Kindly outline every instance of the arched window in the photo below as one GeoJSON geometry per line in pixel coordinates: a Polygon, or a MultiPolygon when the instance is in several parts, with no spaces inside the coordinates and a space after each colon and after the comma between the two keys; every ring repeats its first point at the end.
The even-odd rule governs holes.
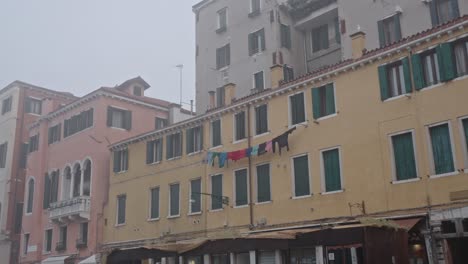
{"type": "Polygon", "coordinates": [[[33,204],[34,192],[35,184],[34,179],[30,179],[28,182],[27,203],[26,209],[26,213],[32,213],[33,208],[33,204]]]}
{"type": "Polygon", "coordinates": [[[81,184],[81,168],[80,164],[76,164],[74,168],[73,181],[73,197],[78,197],[80,196],[81,184]]]}
{"type": "Polygon", "coordinates": [[[86,160],[84,163],[83,167],[84,167],[83,191],[83,195],[85,196],[89,196],[90,195],[91,177],[91,162],[90,160],[86,160]]]}
{"type": "Polygon", "coordinates": [[[71,168],[67,166],[64,170],[62,184],[63,182],[62,191],[62,200],[67,200],[71,198],[71,187],[72,177],[71,168]]]}

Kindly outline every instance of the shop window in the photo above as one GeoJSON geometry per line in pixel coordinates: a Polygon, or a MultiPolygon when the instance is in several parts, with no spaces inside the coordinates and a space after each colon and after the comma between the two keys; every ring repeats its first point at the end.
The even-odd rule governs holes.
{"type": "Polygon", "coordinates": [[[463,232],[467,233],[468,231],[468,218],[466,218],[462,220],[463,232]]]}
{"type": "Polygon", "coordinates": [[[146,164],[151,164],[158,163],[162,161],[163,153],[163,140],[161,137],[160,139],[156,139],[151,141],[148,141],[147,143],[146,164]]]}
{"type": "Polygon", "coordinates": [[[190,180],[190,213],[193,214],[197,213],[201,213],[201,179],[190,180]]]}
{"type": "Polygon", "coordinates": [[[234,172],[235,182],[235,206],[244,206],[248,204],[248,176],[247,169],[242,169],[234,172]]]}
{"type": "Polygon", "coordinates": [[[224,175],[220,174],[219,175],[215,175],[211,176],[211,210],[218,210],[223,208],[223,190],[222,186],[223,182],[223,176],[224,175]]]}
{"type": "Polygon", "coordinates": [[[391,145],[393,153],[394,169],[394,179],[397,181],[407,180],[417,178],[417,172],[416,165],[415,152],[413,138],[413,131],[410,132],[402,133],[391,136],[391,145]]]}
{"type": "Polygon", "coordinates": [[[306,121],[304,93],[302,92],[297,94],[289,96],[290,117],[290,125],[294,125],[298,124],[303,123],[306,121]]]}
{"type": "Polygon", "coordinates": [[[290,263],[293,264],[309,264],[316,263],[316,252],[315,248],[306,248],[304,249],[291,249],[290,254],[290,263]]]}
{"type": "Polygon", "coordinates": [[[275,251],[259,251],[258,254],[258,263],[261,264],[275,264],[276,262],[276,260],[275,251]]]}
{"type": "Polygon", "coordinates": [[[180,185],[178,184],[171,184],[169,190],[170,188],[170,195],[169,199],[170,201],[169,216],[171,217],[175,217],[180,215],[180,185]]]}
{"type": "Polygon", "coordinates": [[[177,133],[166,136],[166,159],[171,159],[176,158],[182,156],[182,132],[177,133]]]}
{"type": "Polygon", "coordinates": [[[230,264],[230,259],[229,254],[215,254],[211,256],[212,264],[230,264]]]}
{"type": "Polygon", "coordinates": [[[316,88],[312,88],[312,103],[314,119],[317,119],[334,114],[336,113],[335,100],[335,92],[334,83],[329,84],[316,88]]]}
{"type": "Polygon", "coordinates": [[[294,185],[293,196],[298,197],[307,196],[311,194],[310,189],[310,178],[309,174],[308,155],[305,155],[296,157],[292,158],[293,164],[293,175],[294,185]]]}
{"type": "Polygon", "coordinates": [[[402,59],[402,60],[385,65],[379,66],[378,70],[381,94],[381,100],[383,101],[390,98],[402,95],[407,93],[411,93],[412,89],[410,72],[409,59],[407,58],[402,59]]]}
{"type": "Polygon", "coordinates": [[[441,232],[444,234],[449,234],[456,233],[456,225],[454,221],[450,221],[449,220],[445,221],[442,221],[441,226],[441,232]]]}

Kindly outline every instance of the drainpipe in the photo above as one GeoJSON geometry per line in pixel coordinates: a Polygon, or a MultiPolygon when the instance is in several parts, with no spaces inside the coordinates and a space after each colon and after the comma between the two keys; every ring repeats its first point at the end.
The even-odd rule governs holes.
{"type": "MultiPolygon", "coordinates": [[[[248,228],[252,229],[254,225],[253,198],[253,187],[252,166],[252,158],[248,156],[248,160],[249,180],[249,209],[250,227],[248,228]]],[[[250,103],[247,107],[247,130],[248,148],[250,148],[252,144],[251,141],[251,127],[250,110],[251,106],[250,103]]]]}

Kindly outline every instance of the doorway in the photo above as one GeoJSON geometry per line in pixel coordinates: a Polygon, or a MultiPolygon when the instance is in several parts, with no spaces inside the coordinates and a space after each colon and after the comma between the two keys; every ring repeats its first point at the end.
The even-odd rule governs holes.
{"type": "Polygon", "coordinates": [[[452,260],[452,264],[464,264],[468,263],[468,237],[464,237],[462,238],[457,238],[447,239],[448,243],[452,260]]]}

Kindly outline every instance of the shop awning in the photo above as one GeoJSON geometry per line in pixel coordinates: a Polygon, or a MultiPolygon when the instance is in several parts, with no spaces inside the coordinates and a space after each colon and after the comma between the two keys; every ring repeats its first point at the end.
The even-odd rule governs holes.
{"type": "Polygon", "coordinates": [[[54,257],[50,257],[42,261],[41,264],[64,264],[66,259],[70,257],[71,256],[58,256],[54,257]]]}
{"type": "Polygon", "coordinates": [[[419,221],[423,218],[411,218],[409,219],[404,219],[392,220],[396,223],[401,227],[407,230],[411,230],[415,225],[419,223],[419,221]]]}
{"type": "Polygon", "coordinates": [[[96,258],[96,256],[94,255],[91,256],[85,259],[78,263],[79,264],[95,264],[97,263],[96,258]]]}

